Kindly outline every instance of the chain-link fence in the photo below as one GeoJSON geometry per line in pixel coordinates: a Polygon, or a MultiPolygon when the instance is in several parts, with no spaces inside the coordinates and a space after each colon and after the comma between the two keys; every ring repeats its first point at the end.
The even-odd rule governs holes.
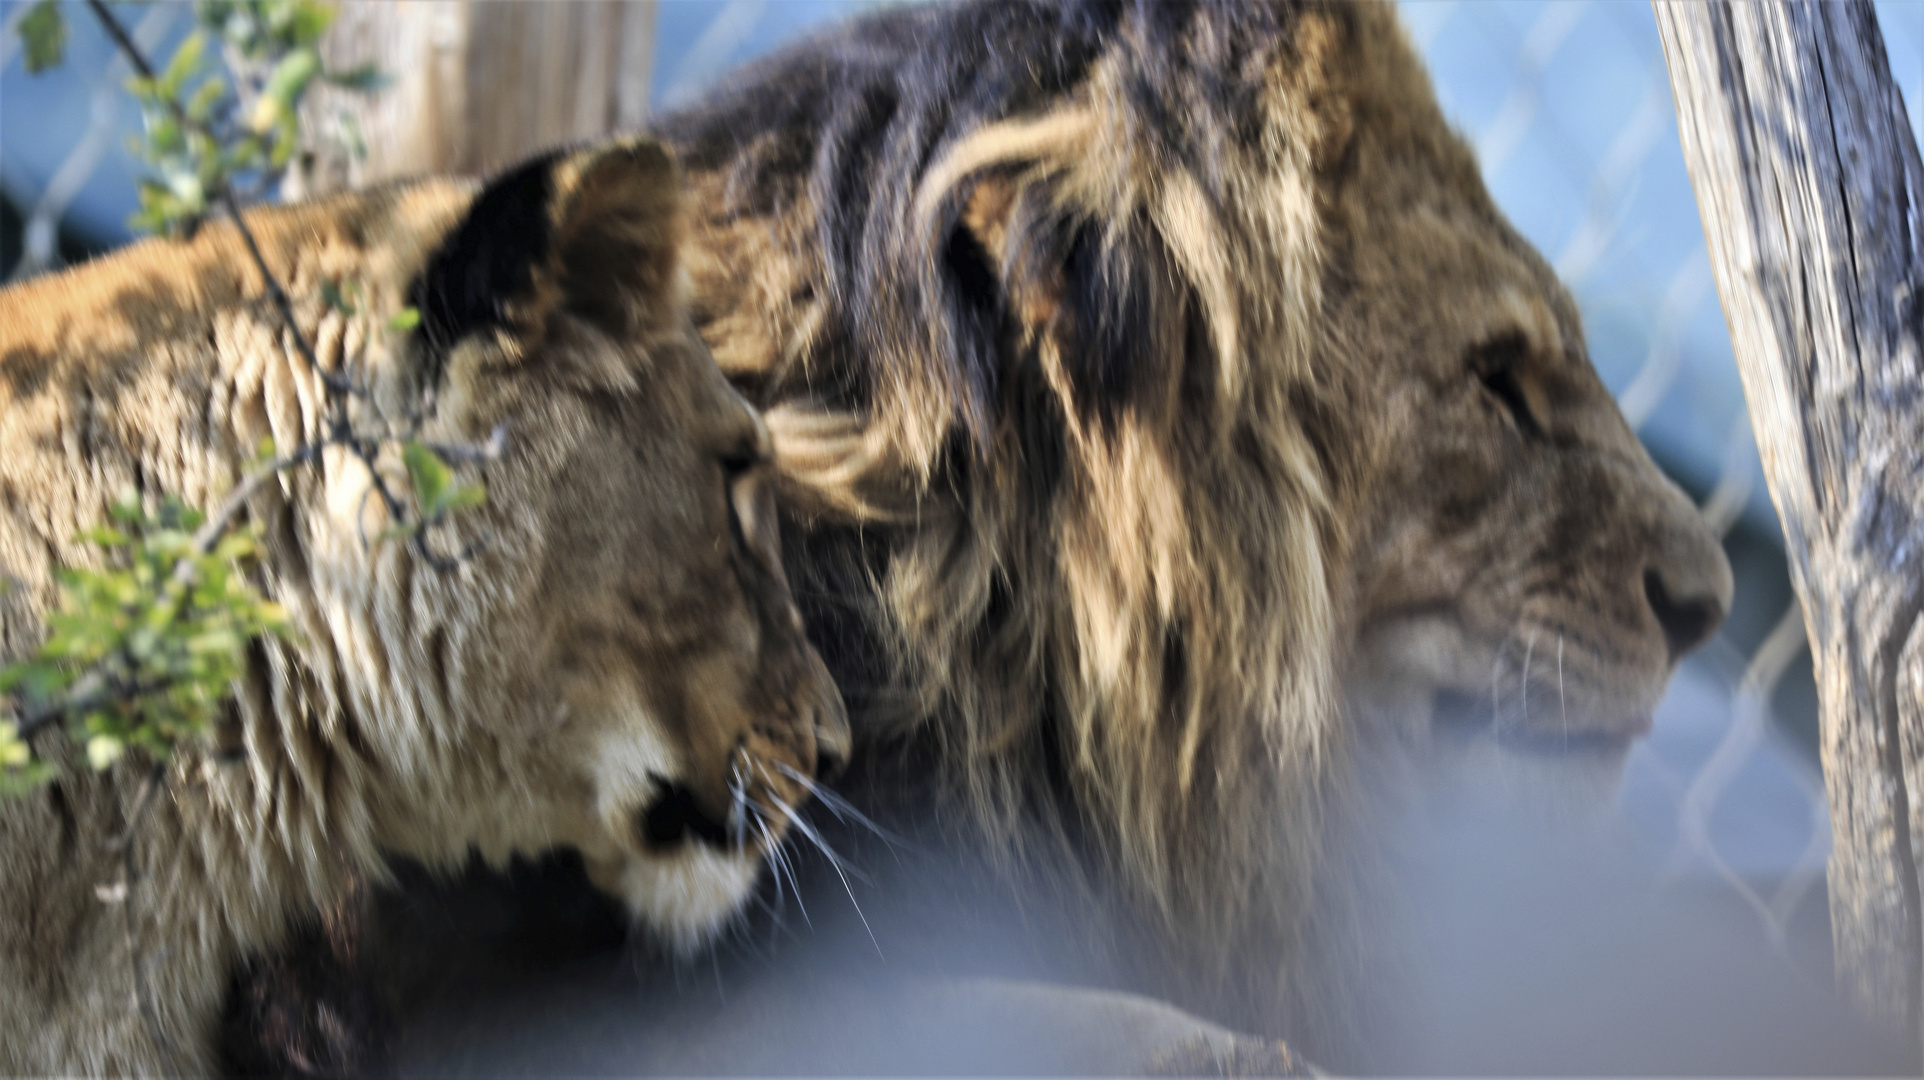
{"type": "MultiPolygon", "coordinates": [[[[1801,620],[1791,590],[1678,141],[1670,91],[1651,12],[1639,3],[1420,0],[1402,5],[1413,38],[1429,60],[1445,110],[1477,146],[1491,189],[1519,228],[1551,258],[1582,304],[1597,366],[1631,422],[1664,465],[1695,493],[1726,540],[1739,576],[1733,617],[1714,643],[1687,662],[1627,773],[1621,809],[1632,831],[1667,853],[1670,878],[1724,889],[1757,917],[1770,939],[1816,965],[1826,945],[1822,875],[1830,834],[1816,755],[1815,698],[1801,620]]],[[[74,46],[65,68],[31,85],[20,68],[13,26],[29,5],[16,0],[0,7],[0,183],[11,211],[0,223],[0,269],[10,278],[56,266],[77,251],[122,240],[136,168],[121,145],[138,118],[121,87],[125,64],[94,36],[76,6],[74,46]]],[[[728,67],[812,25],[874,5],[856,0],[730,1],[662,4],[658,17],[653,99],[666,107],[688,100],[728,67]]],[[[1895,75],[1908,92],[1924,94],[1924,8],[1884,3],[1879,9],[1895,75]]],[[[185,5],[156,3],[135,18],[135,39],[156,52],[186,28],[185,5]]]]}
{"type": "MultiPolygon", "coordinates": [[[[1770,941],[1807,965],[1828,967],[1823,869],[1831,838],[1817,758],[1816,701],[1800,608],[1794,598],[1680,149],[1673,105],[1653,16],[1643,4],[1564,2],[1462,3],[1441,0],[1402,5],[1414,39],[1430,61],[1445,110],[1476,144],[1493,193],[1522,231],[1550,258],[1584,309],[1595,362],[1633,427],[1666,467],[1699,495],[1706,514],[1725,537],[1738,577],[1733,617],[1711,645],[1688,661],[1659,712],[1655,730],[1633,756],[1622,797],[1623,814],[1636,831],[1665,850],[1670,878],[1716,883],[1756,916],[1770,941]]],[[[1915,101],[1923,88],[1924,8],[1882,3],[1878,7],[1895,76],[1915,101]]]]}
{"type": "Polygon", "coordinates": [[[1822,873],[1830,842],[1827,809],[1816,761],[1815,702],[1801,616],[1792,593],[1678,140],[1672,100],[1653,17],[1644,4],[1572,3],[1411,3],[1404,8],[1413,35],[1431,63],[1445,111],[1474,141],[1497,201],[1553,263],[1584,309],[1594,360],[1631,424],[1663,464],[1694,493],[1728,545],[1739,579],[1731,621],[1710,645],[1687,661],[1658,714],[1655,730],[1633,756],[1621,799],[1624,816],[1640,837],[1666,851],[1670,878],[1724,887],[1760,920],[1768,939],[1812,962],[1825,948],[1822,873]]]}

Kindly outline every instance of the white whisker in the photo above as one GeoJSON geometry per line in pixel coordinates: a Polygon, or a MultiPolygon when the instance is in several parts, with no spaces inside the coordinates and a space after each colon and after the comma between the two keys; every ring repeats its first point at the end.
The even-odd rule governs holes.
{"type": "Polygon", "coordinates": [[[731,798],[730,823],[731,837],[734,847],[738,850],[745,846],[748,809],[748,802],[744,779],[739,761],[731,764],[731,774],[730,793],[731,798]]]}
{"type": "Polygon", "coordinates": [[[1534,646],[1535,634],[1533,629],[1526,645],[1526,652],[1520,675],[1521,713],[1520,719],[1525,725],[1531,721],[1528,695],[1534,646]]]}
{"type": "MultiPolygon", "coordinates": [[[[873,884],[869,877],[837,853],[818,830],[804,818],[797,808],[783,801],[770,790],[767,794],[769,799],[786,817],[793,828],[818,849],[839,869],[845,869],[866,884],[873,884]]],[[[772,778],[764,767],[763,772],[772,782],[772,778]]]]}
{"type": "Polygon", "coordinates": [[[907,840],[881,826],[855,807],[849,800],[783,762],[776,762],[775,766],[791,779],[804,786],[811,796],[840,821],[861,826],[893,848],[907,848],[913,846],[907,840]]]}
{"type": "Polygon", "coordinates": [[[795,896],[798,909],[803,915],[805,924],[812,928],[812,920],[806,908],[795,866],[791,862],[783,844],[776,844],[766,824],[762,826],[777,875],[786,872],[791,890],[795,896]]]}
{"type": "MultiPolygon", "coordinates": [[[[754,818],[754,825],[760,834],[764,847],[764,858],[770,865],[772,878],[776,889],[776,906],[778,923],[785,910],[786,905],[784,893],[783,865],[779,858],[779,846],[761,815],[757,814],[754,818]]],[[[797,900],[800,907],[801,902],[798,894],[797,900]]],[[[803,909],[805,920],[807,912],[803,909]]]]}
{"type": "Polygon", "coordinates": [[[1558,635],[1557,668],[1560,708],[1562,716],[1562,740],[1565,750],[1568,745],[1568,729],[1567,698],[1565,692],[1563,669],[1563,656],[1564,634],[1560,631],[1558,635]]]}
{"type": "Polygon", "coordinates": [[[798,811],[781,800],[771,795],[770,799],[787,817],[791,825],[801,836],[812,844],[837,868],[838,873],[844,871],[867,884],[874,884],[868,875],[839,855],[826,841],[817,829],[801,817],[798,811]]]}
{"type": "MultiPolygon", "coordinates": [[[[770,798],[787,816],[792,826],[813,842],[824,854],[843,885],[851,904],[869,937],[880,958],[886,958],[858,902],[855,897],[841,858],[827,845],[813,828],[802,821],[793,808],[771,794],[770,798]]],[[[864,876],[855,871],[859,879],[864,876]]]]}
{"type": "Polygon", "coordinates": [[[1491,731],[1493,740],[1500,742],[1503,720],[1501,707],[1500,684],[1502,660],[1509,644],[1507,637],[1500,645],[1492,661],[1492,667],[1490,680],[1492,704],[1492,714],[1491,731]]]}

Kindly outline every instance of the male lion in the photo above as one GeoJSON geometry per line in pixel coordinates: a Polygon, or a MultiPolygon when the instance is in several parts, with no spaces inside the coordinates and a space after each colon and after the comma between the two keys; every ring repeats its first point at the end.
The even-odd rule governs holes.
{"type": "MultiPolygon", "coordinates": [[[[366,471],[343,451],[283,476],[253,498],[246,512],[265,529],[257,581],[288,613],[296,634],[252,647],[227,725],[238,760],[196,747],[171,762],[165,792],[132,827],[139,858],[130,929],[95,893],[117,875],[110,840],[125,831],[144,767],[72,768],[32,796],[0,807],[0,1074],[197,1074],[214,1068],[213,1031],[232,973],[398,853],[440,868],[569,846],[642,921],[684,947],[701,941],[734,914],[820,765],[847,753],[841,700],[805,640],[778,561],[766,430],[714,367],[683,311],[681,194],[673,163],[658,143],[638,141],[531,162],[481,189],[434,180],[249,217],[326,369],[358,372],[390,412],[434,393],[423,439],[463,443],[506,424],[510,449],[481,470],[489,502],[431,531],[434,545],[478,552],[453,570],[435,570],[404,543],[369,543],[385,526],[366,471]],[[319,299],[328,282],[380,314],[416,305],[420,327],[392,338],[319,299]]],[[[88,266],[0,293],[0,571],[16,584],[0,600],[0,655],[19,656],[39,639],[57,571],[95,558],[77,538],[122,490],[218,500],[268,436],[288,448],[324,433],[323,377],[295,354],[235,229],[218,224],[186,244],[150,242],[88,266]]],[[[43,752],[71,759],[57,739],[42,739],[43,752]]]]}
{"type": "MultiPolygon", "coordinates": [[[[896,966],[1001,892],[1013,896],[1050,973],[1150,991],[1243,1029],[1277,1033],[1325,1063],[1357,1063],[1380,955],[1397,947],[1382,919],[1360,765],[1380,753],[1426,762],[1448,752],[1613,776],[1682,655],[1714,631],[1731,602],[1731,572],[1713,534],[1637,443],[1587,359],[1576,305],[1488,198],[1471,151],[1449,128],[1390,7],[1283,2],[988,0],[893,10],[847,25],[758,65],[701,104],[662,121],[698,193],[689,257],[697,324],[725,372],[768,414],[782,485],[787,567],[813,634],[852,705],[857,756],[848,792],[942,853],[977,855],[926,886],[885,856],[862,861],[884,881],[835,942],[847,957],[869,952],[868,927],[896,966]],[[949,893],[985,861],[1001,873],[959,905],[949,893]],[[892,919],[878,893],[939,897],[892,919]]],[[[827,865],[811,908],[817,938],[844,885],[827,865]]]]}
{"type": "Polygon", "coordinates": [[[1442,118],[1420,63],[1386,4],[987,1],[885,12],[777,56],[661,128],[683,157],[699,207],[690,255],[697,323],[723,369],[768,416],[782,478],[789,568],[812,631],[853,706],[858,768],[884,804],[934,788],[933,821],[969,821],[991,860],[1104,902],[1070,908],[1135,983],[1240,1026],[1283,1033],[1316,1056],[1341,1046],[1361,1009],[1338,977],[1385,935],[1344,929],[1364,840],[1354,834],[1359,747],[1595,762],[1613,776],[1683,654],[1709,637],[1730,606],[1732,575],[1714,534],[1641,448],[1588,361],[1576,304],[1488,198],[1471,151],[1442,118]]]}

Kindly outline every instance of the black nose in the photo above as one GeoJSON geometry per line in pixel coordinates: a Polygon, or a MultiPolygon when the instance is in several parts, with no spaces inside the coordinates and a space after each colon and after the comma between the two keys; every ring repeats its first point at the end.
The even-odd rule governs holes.
{"type": "Polygon", "coordinates": [[[817,754],[816,781],[829,783],[839,777],[849,765],[851,745],[847,737],[835,738],[819,729],[816,747],[817,754]]]}
{"type": "Polygon", "coordinates": [[[1672,664],[1708,639],[1726,615],[1722,601],[1714,596],[1674,596],[1658,569],[1648,569],[1644,575],[1644,590],[1647,601],[1664,633],[1672,664]]]}
{"type": "Polygon", "coordinates": [[[718,849],[728,848],[728,831],[721,820],[704,809],[693,790],[682,784],[657,778],[661,790],[640,816],[639,827],[643,840],[651,849],[667,851],[690,837],[718,849]]]}

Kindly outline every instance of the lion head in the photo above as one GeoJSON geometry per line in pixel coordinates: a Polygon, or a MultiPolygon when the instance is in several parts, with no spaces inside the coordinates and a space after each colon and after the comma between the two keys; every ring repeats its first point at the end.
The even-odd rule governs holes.
{"type": "Polygon", "coordinates": [[[1379,43],[1354,66],[1327,66],[1349,135],[1330,170],[1321,204],[1326,261],[1325,334],[1362,358],[1369,384],[1345,391],[1342,423],[1361,447],[1344,595],[1350,625],[1346,683],[1358,715],[1417,745],[1434,766],[1483,762],[1479,782],[1510,780],[1607,797],[1631,740],[1649,730],[1653,710],[1680,658],[1711,635],[1729,610],[1734,583],[1720,544],[1692,502],[1649,460],[1589,362],[1577,307],[1543,260],[1503,219],[1481,184],[1473,154],[1447,127],[1415,60],[1391,30],[1367,31],[1387,13],[1365,9],[1359,39],[1379,43]]]}
{"type": "Polygon", "coordinates": [[[560,842],[581,852],[592,879],[679,947],[700,943],[735,911],[782,840],[818,769],[846,757],[847,729],[840,699],[804,633],[780,561],[771,435],[721,375],[684,314],[680,177],[660,145],[641,141],[535,161],[489,183],[408,286],[423,323],[404,348],[398,371],[436,375],[437,420],[452,440],[505,427],[514,449],[484,470],[490,500],[444,542],[473,546],[480,553],[449,582],[417,581],[414,599],[433,591],[463,610],[423,644],[433,687],[499,745],[509,791],[475,789],[510,849],[535,852],[560,842]]]}
{"type": "Polygon", "coordinates": [[[76,536],[123,491],[217,501],[268,438],[287,451],[340,430],[397,433],[371,461],[337,444],[254,490],[245,512],[263,529],[256,581],[286,611],[294,633],[250,645],[219,754],[195,745],[172,759],[169,796],[137,835],[153,901],[138,928],[156,970],[144,990],[165,1036],[157,1040],[125,1006],[133,968],[119,960],[122,924],[89,898],[119,863],[108,841],[147,769],[77,770],[27,798],[0,803],[0,912],[59,910],[58,919],[0,918],[0,953],[21,977],[0,990],[0,1062],[24,1072],[167,1071],[207,1065],[206,1035],[232,970],[399,854],[442,868],[572,847],[597,881],[676,947],[701,943],[737,911],[822,772],[849,753],[842,701],[806,637],[780,561],[771,434],[716,367],[685,314],[681,183],[668,152],[649,140],[537,159],[479,189],[436,180],[249,215],[261,252],[289,292],[316,364],[293,348],[236,228],[213,223],[184,243],[152,242],[0,295],[0,572],[23,585],[0,595],[0,642],[13,654],[32,646],[55,597],[54,570],[98,558],[76,536]],[[453,448],[482,446],[505,432],[505,452],[467,454],[487,497],[408,541],[387,539],[389,492],[407,490],[399,439],[453,448]],[[360,387],[344,407],[322,381],[345,373],[360,387]],[[411,330],[385,322],[403,306],[419,313],[411,330]]]}

